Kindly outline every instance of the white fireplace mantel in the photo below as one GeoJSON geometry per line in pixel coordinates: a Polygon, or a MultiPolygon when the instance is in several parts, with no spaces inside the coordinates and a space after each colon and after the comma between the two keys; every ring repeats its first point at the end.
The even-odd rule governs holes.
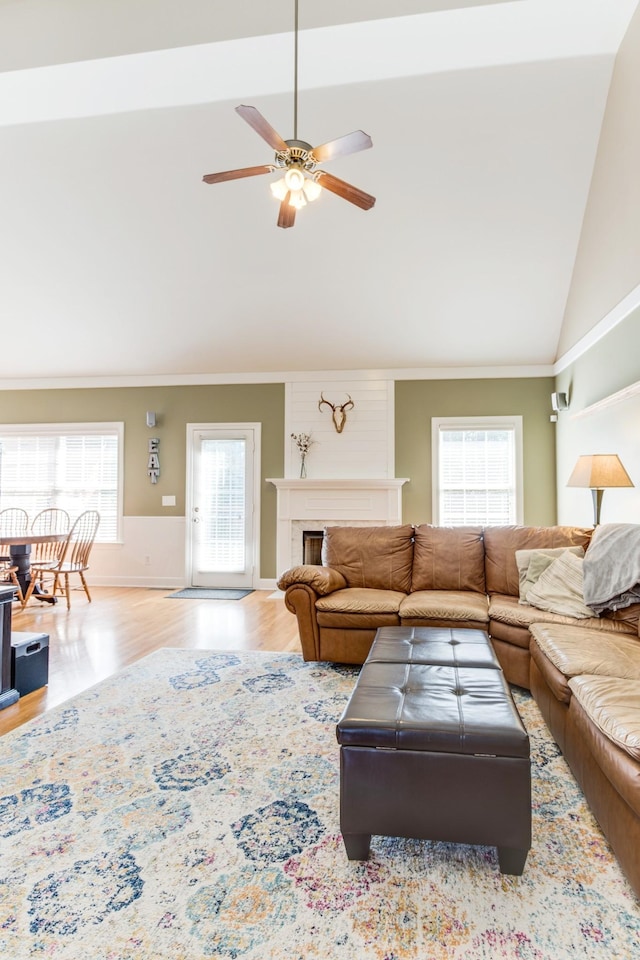
{"type": "Polygon", "coordinates": [[[320,529],[325,525],[390,525],[402,522],[402,487],[409,478],[362,478],[320,479],[266,478],[277,488],[277,575],[301,562],[301,545],[298,550],[298,535],[301,525],[307,529],[320,529]]]}

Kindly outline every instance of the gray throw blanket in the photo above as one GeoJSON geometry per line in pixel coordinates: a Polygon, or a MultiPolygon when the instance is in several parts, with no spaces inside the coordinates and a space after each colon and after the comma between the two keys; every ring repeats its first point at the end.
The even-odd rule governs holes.
{"type": "Polygon", "coordinates": [[[640,601],[640,524],[607,524],[596,527],[583,563],[584,601],[597,614],[607,611],[613,611],[627,607],[640,601]]]}

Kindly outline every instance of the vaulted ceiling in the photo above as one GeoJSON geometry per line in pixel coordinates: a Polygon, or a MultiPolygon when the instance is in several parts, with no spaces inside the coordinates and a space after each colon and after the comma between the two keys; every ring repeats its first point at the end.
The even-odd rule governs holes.
{"type": "Polygon", "coordinates": [[[276,228],[278,205],[268,187],[277,174],[208,186],[201,181],[205,173],[273,162],[273,151],[233,110],[240,103],[255,105],[286,140],[293,136],[293,0],[212,4],[206,0],[57,0],[0,0],[0,298],[6,341],[0,356],[0,384],[180,381],[209,377],[337,370],[417,371],[550,372],[557,350],[614,59],[638,0],[394,0],[331,0],[320,5],[300,0],[298,136],[316,145],[360,128],[372,136],[374,148],[326,164],[329,171],[377,197],[376,207],[366,213],[329,192],[298,213],[293,230],[276,228]]]}

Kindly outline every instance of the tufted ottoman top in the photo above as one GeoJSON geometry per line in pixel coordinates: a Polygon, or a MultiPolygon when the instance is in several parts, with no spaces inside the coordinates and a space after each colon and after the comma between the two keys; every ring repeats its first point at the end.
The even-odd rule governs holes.
{"type": "Polygon", "coordinates": [[[337,726],[337,738],[340,745],[400,750],[425,751],[456,754],[527,758],[529,754],[529,740],[501,670],[479,667],[416,663],[367,662],[363,667],[349,701],[337,726]]]}
{"type": "Polygon", "coordinates": [[[439,627],[410,627],[392,626],[379,628],[366,662],[425,663],[455,666],[473,666],[500,669],[499,662],[486,632],[479,629],[439,627]]]}

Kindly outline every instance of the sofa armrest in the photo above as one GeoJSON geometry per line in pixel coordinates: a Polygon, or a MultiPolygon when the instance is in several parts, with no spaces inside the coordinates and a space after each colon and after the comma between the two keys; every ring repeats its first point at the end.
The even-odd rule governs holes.
{"type": "Polygon", "coordinates": [[[283,573],[278,581],[278,588],[285,591],[290,587],[301,584],[308,586],[319,596],[323,596],[347,587],[347,583],[343,575],[331,568],[318,565],[301,565],[292,568],[283,573]]]}
{"type": "Polygon", "coordinates": [[[316,661],[320,660],[319,649],[319,629],[317,621],[315,602],[318,598],[317,594],[310,586],[297,582],[286,588],[284,601],[287,609],[296,616],[303,657],[305,661],[316,661]]]}

